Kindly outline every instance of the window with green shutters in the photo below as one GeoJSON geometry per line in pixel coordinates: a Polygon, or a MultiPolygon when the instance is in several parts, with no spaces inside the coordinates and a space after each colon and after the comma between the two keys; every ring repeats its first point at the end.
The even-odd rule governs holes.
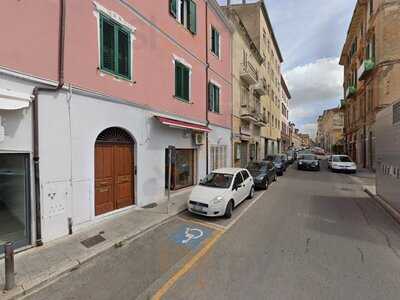
{"type": "Polygon", "coordinates": [[[101,70],[108,72],[123,78],[131,80],[131,35],[129,30],[104,15],[100,15],[100,66],[101,70]]]}
{"type": "Polygon", "coordinates": [[[219,57],[220,53],[220,36],[218,31],[213,27],[212,26],[211,35],[211,50],[215,55],[219,57]]]}
{"type": "Polygon", "coordinates": [[[190,98],[190,69],[178,61],[175,61],[175,97],[176,97],[182,100],[189,102],[190,98]]]}
{"type": "Polygon", "coordinates": [[[220,111],[220,88],[216,85],[210,82],[209,84],[209,88],[208,107],[209,111],[217,113],[221,112],[220,111]]]}
{"type": "Polygon", "coordinates": [[[172,17],[174,17],[177,21],[185,26],[192,34],[196,34],[197,30],[197,7],[196,3],[192,0],[169,0],[169,11],[172,17]]]}

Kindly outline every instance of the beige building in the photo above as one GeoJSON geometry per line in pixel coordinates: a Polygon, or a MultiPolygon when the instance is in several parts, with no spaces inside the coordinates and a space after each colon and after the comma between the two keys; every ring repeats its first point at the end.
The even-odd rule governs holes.
{"type": "Polygon", "coordinates": [[[282,93],[281,98],[281,152],[286,152],[290,147],[291,146],[290,142],[289,129],[289,101],[291,98],[291,96],[283,76],[281,78],[282,93]]]}
{"type": "Polygon", "coordinates": [[[296,128],[294,123],[290,121],[289,126],[289,133],[290,149],[300,149],[302,146],[302,136],[301,138],[299,129],[296,128]]]}
{"type": "Polygon", "coordinates": [[[318,121],[317,144],[327,152],[330,153],[343,153],[344,149],[343,131],[344,125],[344,115],[342,111],[338,108],[332,108],[334,109],[325,110],[322,116],[319,116],[318,121]]]}
{"type": "Polygon", "coordinates": [[[274,34],[264,2],[260,1],[253,3],[230,4],[228,0],[228,5],[224,8],[227,15],[234,25],[236,30],[233,35],[233,54],[233,77],[232,81],[233,89],[233,165],[245,167],[250,159],[259,160],[264,158],[267,154],[280,152],[281,128],[281,98],[282,92],[280,66],[283,60],[274,34]]]}
{"type": "Polygon", "coordinates": [[[375,122],[377,112],[400,98],[400,5],[400,1],[386,0],[358,0],[354,12],[340,60],[340,64],[344,66],[344,87],[345,99],[342,104],[342,109],[344,113],[346,151],[360,166],[372,169],[376,168],[375,155],[375,122]]]}

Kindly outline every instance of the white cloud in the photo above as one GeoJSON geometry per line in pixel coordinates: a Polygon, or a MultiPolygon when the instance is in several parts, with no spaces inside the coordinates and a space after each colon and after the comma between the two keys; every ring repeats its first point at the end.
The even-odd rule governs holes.
{"type": "Polygon", "coordinates": [[[343,72],[342,67],[338,65],[339,59],[337,58],[323,58],[306,65],[296,67],[286,72],[285,77],[290,91],[292,95],[292,108],[300,107],[304,105],[317,104],[327,100],[340,99],[343,93],[342,85],[343,79],[343,72]]]}

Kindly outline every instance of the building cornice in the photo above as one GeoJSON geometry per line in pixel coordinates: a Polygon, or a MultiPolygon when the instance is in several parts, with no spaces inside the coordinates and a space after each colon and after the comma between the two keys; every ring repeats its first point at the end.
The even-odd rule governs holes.
{"type": "Polygon", "coordinates": [[[230,32],[231,34],[233,33],[235,29],[233,24],[232,23],[225,14],[222,10],[221,7],[216,0],[205,0],[210,6],[218,16],[223,23],[230,32]]]}

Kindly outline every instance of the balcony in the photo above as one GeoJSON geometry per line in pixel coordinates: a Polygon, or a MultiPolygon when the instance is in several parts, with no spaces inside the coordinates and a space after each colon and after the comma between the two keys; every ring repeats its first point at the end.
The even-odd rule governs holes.
{"type": "Polygon", "coordinates": [[[353,85],[352,85],[347,88],[345,98],[347,99],[353,97],[356,93],[356,87],[353,85]]]}
{"type": "Polygon", "coordinates": [[[249,62],[245,62],[247,63],[241,63],[240,75],[241,79],[245,81],[247,84],[252,85],[256,84],[258,81],[258,75],[256,70],[253,65],[249,62]]]}
{"type": "Polygon", "coordinates": [[[255,122],[255,125],[259,127],[265,127],[267,126],[267,122],[266,115],[261,113],[257,113],[257,122],[255,122]]]}
{"type": "Polygon", "coordinates": [[[375,65],[374,61],[371,59],[365,59],[362,63],[358,70],[358,80],[364,80],[370,72],[374,69],[375,65]]]}
{"type": "Polygon", "coordinates": [[[255,93],[256,93],[260,96],[266,95],[267,93],[267,84],[265,79],[263,77],[262,79],[257,82],[257,83],[253,85],[253,89],[255,93]]]}
{"type": "Polygon", "coordinates": [[[257,113],[255,108],[250,105],[245,105],[247,106],[242,106],[240,110],[240,118],[244,120],[249,121],[256,123],[258,121],[257,117],[257,113]]]}

